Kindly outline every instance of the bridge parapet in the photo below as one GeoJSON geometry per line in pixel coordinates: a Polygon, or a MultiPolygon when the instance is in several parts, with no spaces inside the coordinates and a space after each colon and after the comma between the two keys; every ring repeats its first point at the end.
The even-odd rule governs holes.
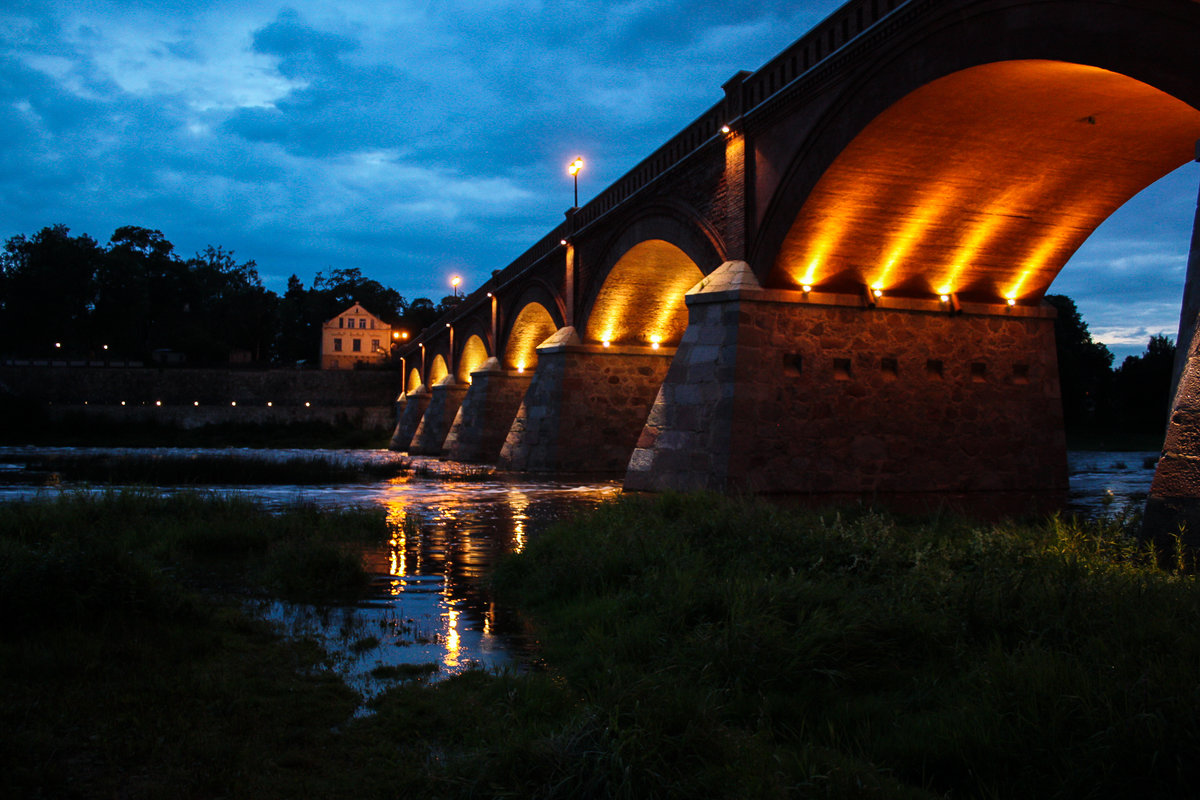
{"type": "Polygon", "coordinates": [[[900,7],[909,4],[910,0],[859,0],[845,4],[786,49],[742,82],[745,108],[749,110],[759,106],[797,78],[806,73],[900,7]]]}
{"type": "Polygon", "coordinates": [[[842,7],[757,71],[740,75],[726,85],[727,98],[710,108],[579,210],[574,217],[574,230],[579,231],[606,215],[663,175],[692,156],[698,149],[718,138],[724,127],[759,106],[898,8],[908,0],[858,0],[842,7]]]}

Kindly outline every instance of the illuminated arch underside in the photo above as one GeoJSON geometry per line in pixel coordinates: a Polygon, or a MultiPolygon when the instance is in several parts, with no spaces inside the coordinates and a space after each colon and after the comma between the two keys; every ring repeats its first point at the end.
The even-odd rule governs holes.
{"type": "Polygon", "coordinates": [[[956,293],[967,298],[994,301],[1003,297],[1040,298],[1067,260],[1099,224],[1141,189],[1191,159],[1200,133],[1200,111],[1144,83],[1103,69],[1052,61],[1014,61],[989,64],[952,74],[914,91],[871,122],[839,156],[815,186],[785,238],[769,281],[775,285],[854,290],[865,284],[900,294],[956,293]]]}
{"type": "Polygon", "coordinates": [[[471,373],[479,369],[488,358],[487,349],[479,335],[472,335],[465,344],[459,361],[457,379],[458,383],[469,383],[471,373]]]}
{"type": "Polygon", "coordinates": [[[654,342],[677,343],[688,325],[684,294],[704,277],[703,272],[681,249],[663,240],[648,240],[637,244],[623,255],[609,273],[598,295],[588,319],[586,339],[593,342],[602,341],[644,345],[654,342]]]}
{"type": "Polygon", "coordinates": [[[421,385],[421,378],[419,370],[415,367],[410,370],[407,385],[409,392],[415,392],[421,385]]]}
{"type": "Polygon", "coordinates": [[[448,375],[448,369],[444,357],[440,354],[435,356],[430,365],[428,387],[432,388],[448,375]]]}
{"type": "Polygon", "coordinates": [[[542,304],[535,302],[530,302],[521,309],[512,325],[505,350],[505,366],[510,369],[532,369],[536,367],[537,360],[536,347],[554,334],[557,329],[552,317],[542,304]]]}

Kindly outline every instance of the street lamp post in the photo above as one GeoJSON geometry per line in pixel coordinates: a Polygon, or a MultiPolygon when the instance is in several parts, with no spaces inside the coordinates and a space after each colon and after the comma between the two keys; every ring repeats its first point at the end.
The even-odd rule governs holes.
{"type": "Polygon", "coordinates": [[[577,156],[568,166],[568,171],[574,180],[574,207],[578,209],[578,175],[584,165],[582,157],[577,156]]]}
{"type": "Polygon", "coordinates": [[[458,296],[458,288],[461,282],[461,277],[456,275],[452,277],[451,282],[455,298],[459,297],[458,296]]]}

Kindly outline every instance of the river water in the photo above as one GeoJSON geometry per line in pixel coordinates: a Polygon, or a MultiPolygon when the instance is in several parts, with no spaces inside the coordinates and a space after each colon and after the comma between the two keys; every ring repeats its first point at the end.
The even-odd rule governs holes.
{"type": "MultiPolygon", "coordinates": [[[[345,680],[367,698],[399,680],[436,680],[473,668],[524,668],[537,660],[537,641],[516,613],[495,602],[485,577],[500,556],[519,551],[550,524],[588,510],[620,494],[619,480],[548,480],[492,474],[474,467],[406,457],[420,474],[384,480],[316,486],[227,485],[204,487],[210,491],[254,497],[270,508],[302,502],[324,507],[383,506],[395,532],[390,542],[362,550],[363,563],[373,577],[371,594],[357,605],[326,608],[263,600],[249,601],[251,612],[270,620],[286,635],[310,637],[320,642],[345,680]]],[[[1070,492],[1068,511],[1088,516],[1109,515],[1140,506],[1148,492],[1157,453],[1078,451],[1069,454],[1070,492]]],[[[67,482],[50,486],[31,484],[24,474],[27,460],[40,455],[101,453],[136,458],[158,453],[182,458],[190,454],[222,455],[232,459],[316,457],[342,463],[390,463],[402,457],[382,450],[224,450],[36,448],[0,448],[0,502],[87,489],[67,482]]]]}

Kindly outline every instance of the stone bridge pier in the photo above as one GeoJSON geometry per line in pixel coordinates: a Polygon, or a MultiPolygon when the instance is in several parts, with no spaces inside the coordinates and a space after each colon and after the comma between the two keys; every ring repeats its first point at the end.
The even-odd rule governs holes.
{"type": "Polygon", "coordinates": [[[422,384],[413,389],[406,395],[392,439],[389,445],[389,449],[396,450],[408,450],[416,432],[430,403],[432,397],[428,389],[422,384]]]}
{"type": "Polygon", "coordinates": [[[447,375],[432,388],[428,405],[407,449],[410,454],[440,456],[443,451],[443,444],[469,388],[467,384],[456,383],[453,375],[447,375]]]}
{"type": "Polygon", "coordinates": [[[443,454],[451,461],[496,463],[512,422],[534,375],[523,370],[504,370],[497,358],[487,359],[480,370],[471,373],[471,383],[443,445],[443,454]]]}
{"type": "Polygon", "coordinates": [[[864,499],[918,512],[948,506],[990,515],[1056,509],[1066,500],[1067,472],[1051,308],[976,304],[879,297],[762,290],[744,262],[728,262],[688,293],[689,324],[631,459],[624,487],[633,490],[711,490],[801,495],[818,504],[864,499]]]}
{"type": "MultiPolygon", "coordinates": [[[[1161,547],[1171,548],[1174,537],[1182,532],[1184,541],[1192,547],[1200,547],[1200,337],[1196,336],[1197,324],[1200,320],[1200,199],[1198,199],[1190,246],[1178,333],[1171,408],[1161,456],[1157,465],[1144,515],[1144,534],[1161,547]]],[[[1195,149],[1196,160],[1200,163],[1200,140],[1195,149]]]]}
{"type": "Polygon", "coordinates": [[[623,473],[674,354],[674,348],[582,344],[573,327],[565,327],[537,348],[538,367],[501,450],[499,466],[513,470],[623,473]]]}

